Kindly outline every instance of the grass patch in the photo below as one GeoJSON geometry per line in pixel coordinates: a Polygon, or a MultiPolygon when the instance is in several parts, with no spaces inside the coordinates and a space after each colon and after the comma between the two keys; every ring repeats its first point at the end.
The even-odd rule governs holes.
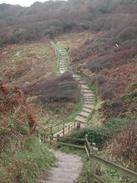
{"type": "Polygon", "coordinates": [[[73,110],[68,116],[65,120],[65,122],[68,122],[66,123],[70,122],[74,121],[74,120],[78,114],[81,110],[82,106],[82,101],[78,101],[80,102],[76,103],[73,110]]]}
{"type": "Polygon", "coordinates": [[[96,99],[95,103],[94,108],[88,120],[88,123],[89,127],[98,127],[102,126],[102,122],[104,119],[103,120],[103,115],[100,111],[100,110],[102,107],[103,102],[99,97],[97,98],[96,99]]]}
{"type": "Polygon", "coordinates": [[[47,148],[45,144],[41,143],[37,137],[33,136],[27,138],[24,144],[19,151],[19,149],[18,148],[14,154],[10,151],[1,153],[0,156],[0,174],[1,182],[4,183],[30,183],[34,183],[36,182],[36,178],[42,173],[43,173],[48,169],[49,169],[52,164],[53,164],[55,159],[54,158],[52,154],[47,148]]]}

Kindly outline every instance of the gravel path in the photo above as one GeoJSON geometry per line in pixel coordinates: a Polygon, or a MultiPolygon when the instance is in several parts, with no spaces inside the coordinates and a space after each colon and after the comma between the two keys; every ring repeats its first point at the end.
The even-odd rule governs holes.
{"type": "Polygon", "coordinates": [[[38,183],[75,183],[79,176],[81,172],[82,168],[82,162],[80,157],[76,155],[72,155],[63,153],[59,151],[54,151],[56,152],[53,152],[56,158],[57,158],[57,162],[55,167],[54,167],[49,171],[48,176],[44,176],[39,179],[38,183]]]}

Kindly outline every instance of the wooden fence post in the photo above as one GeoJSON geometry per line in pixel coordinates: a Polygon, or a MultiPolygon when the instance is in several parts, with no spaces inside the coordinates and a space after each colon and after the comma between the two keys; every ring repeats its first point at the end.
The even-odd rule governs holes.
{"type": "Polygon", "coordinates": [[[63,122],[63,138],[65,134],[65,126],[63,122]]]}
{"type": "Polygon", "coordinates": [[[96,156],[96,148],[97,150],[96,145],[95,143],[92,143],[91,150],[91,169],[93,176],[92,182],[95,183],[96,179],[93,177],[96,176],[96,172],[97,166],[96,161],[94,157],[95,154],[96,156]]]}
{"type": "Polygon", "coordinates": [[[53,127],[51,125],[50,130],[50,144],[52,144],[53,136],[53,127]]]}

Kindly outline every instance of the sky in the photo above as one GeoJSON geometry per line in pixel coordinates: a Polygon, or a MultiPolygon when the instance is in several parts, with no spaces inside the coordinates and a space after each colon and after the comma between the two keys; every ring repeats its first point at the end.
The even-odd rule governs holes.
{"type": "Polygon", "coordinates": [[[22,6],[29,6],[33,4],[33,3],[37,1],[40,2],[44,2],[48,0],[0,0],[0,4],[4,3],[11,4],[15,4],[13,5],[18,4],[22,6]]]}

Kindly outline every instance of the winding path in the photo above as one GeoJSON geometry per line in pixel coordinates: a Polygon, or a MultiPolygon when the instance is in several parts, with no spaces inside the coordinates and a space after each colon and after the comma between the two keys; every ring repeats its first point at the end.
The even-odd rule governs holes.
{"type": "Polygon", "coordinates": [[[59,151],[56,151],[52,153],[54,153],[57,160],[56,166],[51,169],[48,174],[48,178],[47,176],[43,176],[39,179],[38,183],[75,183],[75,182],[78,178],[80,174],[82,167],[82,163],[81,158],[75,155],[66,154],[59,151]]]}
{"type": "MultiPolygon", "coordinates": [[[[73,122],[66,124],[66,131],[69,125],[72,128],[70,129],[76,128],[77,124],[80,124],[81,127],[86,127],[89,118],[92,113],[95,103],[95,97],[93,93],[90,89],[88,85],[84,79],[79,75],[74,73],[73,72],[71,69],[69,60],[69,56],[65,48],[62,47],[64,46],[59,46],[56,44],[54,44],[54,47],[56,51],[56,56],[57,54],[58,59],[57,59],[59,63],[58,62],[59,73],[60,75],[68,71],[71,72],[72,72],[73,77],[79,84],[81,90],[82,106],[81,112],[79,113],[73,122]]],[[[63,136],[63,132],[61,131],[57,132],[59,133],[54,134],[54,136],[61,135],[59,136],[63,136]]]]}
{"type": "MultiPolygon", "coordinates": [[[[43,176],[39,179],[38,183],[75,183],[77,180],[81,172],[82,168],[82,162],[80,157],[75,155],[66,154],[59,151],[53,151],[54,154],[57,160],[57,162],[56,166],[51,169],[48,174],[48,176],[43,176]]],[[[81,76],[72,72],[74,79],[77,80],[81,89],[81,95],[83,102],[82,109],[73,122],[66,124],[66,131],[68,128],[68,126],[71,127],[71,130],[75,128],[79,123],[81,127],[85,127],[87,124],[88,119],[92,112],[94,105],[95,98],[89,87],[85,81],[81,78],[81,76]]],[[[58,56],[58,65],[59,73],[60,75],[66,72],[71,70],[69,66],[69,57],[67,54],[66,50],[62,47],[61,47],[54,43],[54,47],[56,51],[56,55],[58,56]]],[[[58,135],[63,136],[63,134],[62,130],[55,134],[54,135],[55,138],[58,135]]]]}

